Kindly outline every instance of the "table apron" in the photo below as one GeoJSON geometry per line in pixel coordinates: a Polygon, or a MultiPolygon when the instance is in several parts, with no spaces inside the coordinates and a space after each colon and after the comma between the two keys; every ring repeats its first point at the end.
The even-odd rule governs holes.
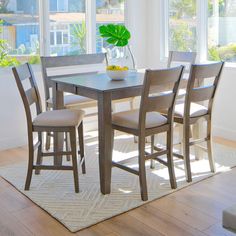
{"type": "MultiPolygon", "coordinates": [[[[86,97],[96,100],[98,100],[98,94],[103,93],[103,91],[98,91],[83,87],[79,87],[71,84],[57,83],[57,90],[70,93],[75,94],[86,97]]],[[[127,98],[131,97],[140,96],[142,91],[142,86],[138,87],[117,89],[112,91],[104,91],[104,93],[110,92],[112,100],[127,98]]]]}

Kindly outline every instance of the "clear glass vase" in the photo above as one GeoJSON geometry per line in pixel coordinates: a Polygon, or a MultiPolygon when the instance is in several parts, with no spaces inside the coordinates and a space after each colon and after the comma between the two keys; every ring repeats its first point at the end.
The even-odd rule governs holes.
{"type": "Polygon", "coordinates": [[[106,48],[108,63],[110,65],[118,65],[123,67],[126,66],[130,69],[128,70],[135,71],[136,69],[136,67],[135,60],[129,45],[128,46],[122,47],[117,47],[117,46],[106,48]]]}

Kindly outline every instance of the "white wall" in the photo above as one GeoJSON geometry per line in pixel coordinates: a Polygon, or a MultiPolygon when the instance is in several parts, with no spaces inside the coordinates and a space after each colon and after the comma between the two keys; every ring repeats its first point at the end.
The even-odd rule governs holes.
{"type": "Polygon", "coordinates": [[[226,66],[223,72],[219,88],[217,92],[214,109],[213,116],[213,134],[217,136],[223,137],[227,139],[234,140],[236,140],[236,91],[235,93],[236,87],[236,68],[230,67],[226,66]]]}
{"type": "Polygon", "coordinates": [[[147,2],[150,0],[127,0],[126,19],[126,24],[128,28],[131,32],[131,47],[135,57],[138,68],[146,68],[147,64],[147,11],[147,2]]]}
{"type": "MultiPolygon", "coordinates": [[[[0,106],[1,110],[0,115],[0,150],[18,146],[25,145],[27,142],[27,138],[26,119],[25,115],[22,101],[20,96],[12,73],[11,68],[0,68],[0,106]]],[[[33,66],[36,76],[38,85],[42,92],[42,80],[39,66],[33,66]]]]}

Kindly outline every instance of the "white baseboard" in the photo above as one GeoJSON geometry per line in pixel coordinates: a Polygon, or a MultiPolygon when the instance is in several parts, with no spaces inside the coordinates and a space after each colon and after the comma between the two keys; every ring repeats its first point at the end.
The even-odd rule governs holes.
{"type": "Polygon", "coordinates": [[[27,136],[23,137],[22,136],[20,137],[16,137],[12,138],[2,139],[0,141],[0,150],[4,150],[14,148],[23,146],[27,145],[27,136]]]}
{"type": "Polygon", "coordinates": [[[224,138],[229,140],[236,141],[236,130],[233,130],[227,129],[223,127],[217,126],[213,126],[213,136],[216,136],[224,138]]]}

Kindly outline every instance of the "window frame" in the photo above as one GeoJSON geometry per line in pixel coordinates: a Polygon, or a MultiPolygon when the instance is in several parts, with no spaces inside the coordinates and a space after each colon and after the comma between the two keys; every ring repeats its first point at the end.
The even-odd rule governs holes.
{"type": "MultiPolygon", "coordinates": [[[[49,18],[50,14],[50,8],[49,1],[47,0],[39,0],[39,23],[40,31],[39,29],[40,35],[39,34],[40,42],[40,56],[49,56],[50,54],[50,31],[51,33],[50,26],[50,22],[49,18]]],[[[96,0],[85,0],[85,4],[86,6],[85,10],[86,34],[86,45],[87,53],[96,53],[96,0]]],[[[127,25],[127,4],[128,0],[125,0],[124,15],[124,24],[127,25]]]]}
{"type": "MultiPolygon", "coordinates": [[[[196,61],[200,63],[208,62],[212,62],[207,59],[208,51],[208,1],[204,0],[196,0],[197,4],[197,10],[196,14],[197,20],[197,57],[196,61]]],[[[161,35],[160,36],[160,41],[161,45],[164,45],[164,47],[160,47],[160,62],[162,62],[166,61],[168,57],[169,45],[169,0],[160,0],[160,4],[159,19],[161,23],[160,28],[161,35]]],[[[227,66],[234,67],[236,66],[236,62],[226,62],[227,66]]]]}

